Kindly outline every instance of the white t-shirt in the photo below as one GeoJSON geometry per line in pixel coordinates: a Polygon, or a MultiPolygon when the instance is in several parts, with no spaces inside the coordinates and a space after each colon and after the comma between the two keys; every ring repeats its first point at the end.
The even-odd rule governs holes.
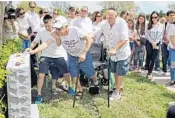
{"type": "MultiPolygon", "coordinates": [[[[97,30],[100,29],[101,25],[103,25],[103,21],[97,24],[96,22],[93,22],[93,32],[99,31],[97,30]]],[[[104,40],[104,36],[102,34],[101,36],[95,39],[94,43],[100,43],[104,40]]]]}
{"type": "MultiPolygon", "coordinates": [[[[133,30],[129,29],[128,31],[128,35],[129,37],[133,37],[135,33],[133,30]]],[[[132,42],[134,41],[129,41],[132,42]]]]}
{"type": "Polygon", "coordinates": [[[43,31],[38,32],[34,40],[34,42],[39,43],[40,41],[45,42],[49,40],[54,40],[54,42],[45,49],[42,51],[42,55],[40,56],[54,58],[64,57],[66,60],[67,56],[66,52],[62,46],[61,44],[61,46],[57,46],[56,40],[55,39],[51,34],[51,32],[50,32],[45,29],[41,30],[43,31]]]}
{"type": "Polygon", "coordinates": [[[69,55],[70,54],[71,56],[75,56],[78,57],[83,51],[85,47],[86,43],[86,41],[81,39],[82,38],[85,36],[85,33],[78,28],[74,26],[70,26],[69,29],[68,35],[66,36],[61,36],[60,38],[63,46],[69,55]]]}
{"type": "Polygon", "coordinates": [[[73,22],[73,26],[77,26],[79,28],[84,32],[88,34],[93,34],[93,27],[91,19],[88,17],[85,18],[79,17],[73,22]]]}
{"type": "MultiPolygon", "coordinates": [[[[168,33],[168,39],[170,39],[170,37],[171,35],[174,35],[175,38],[175,24],[171,24],[169,29],[170,29],[168,33]]],[[[174,47],[171,41],[169,41],[169,46],[170,46],[170,48],[175,49],[175,46],[174,47]]],[[[175,39],[174,39],[175,40],[175,39]]],[[[174,41],[175,42],[175,41],[174,41]]],[[[174,55],[175,56],[175,55],[174,55]]]]}
{"type": "Polygon", "coordinates": [[[27,34],[27,31],[29,28],[30,27],[27,17],[23,17],[25,18],[19,18],[17,19],[19,30],[19,32],[26,34],[27,34]]]}
{"type": "Polygon", "coordinates": [[[73,23],[76,19],[77,18],[71,19],[73,18],[67,18],[68,25],[71,26],[73,25],[73,23]]]}
{"type": "Polygon", "coordinates": [[[25,14],[28,19],[29,23],[30,27],[31,25],[32,31],[33,32],[38,32],[39,31],[41,27],[40,26],[40,19],[39,15],[35,12],[34,12],[29,11],[25,14]]]}
{"type": "Polygon", "coordinates": [[[131,52],[129,43],[128,32],[128,26],[125,20],[124,20],[119,17],[117,17],[116,20],[115,24],[114,24],[111,29],[111,27],[109,23],[105,19],[104,23],[100,29],[96,32],[95,33],[95,37],[97,37],[101,35],[102,34],[104,34],[106,40],[107,46],[108,44],[109,49],[111,49],[116,46],[117,43],[122,40],[127,40],[127,43],[123,45],[120,49],[117,50],[115,55],[111,56],[111,60],[116,62],[118,61],[125,60],[130,56],[131,52]]]}

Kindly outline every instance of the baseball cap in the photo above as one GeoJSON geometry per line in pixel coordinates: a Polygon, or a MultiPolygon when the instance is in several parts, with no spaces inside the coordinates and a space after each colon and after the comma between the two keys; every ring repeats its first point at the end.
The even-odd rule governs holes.
{"type": "Polygon", "coordinates": [[[64,26],[68,25],[66,18],[62,17],[64,16],[61,16],[57,17],[53,26],[55,28],[60,28],[64,26]]]}

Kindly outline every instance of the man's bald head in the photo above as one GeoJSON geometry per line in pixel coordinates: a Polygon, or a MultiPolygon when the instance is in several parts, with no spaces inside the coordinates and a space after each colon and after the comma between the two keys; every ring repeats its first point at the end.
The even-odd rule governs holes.
{"type": "Polygon", "coordinates": [[[109,8],[106,13],[106,18],[109,24],[114,24],[117,16],[117,11],[116,13],[115,9],[111,8],[109,8]]]}

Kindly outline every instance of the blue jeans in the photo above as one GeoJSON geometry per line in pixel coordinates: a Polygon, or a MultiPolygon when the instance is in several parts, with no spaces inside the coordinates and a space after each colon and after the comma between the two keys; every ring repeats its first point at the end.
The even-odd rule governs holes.
{"type": "Polygon", "coordinates": [[[22,39],[22,45],[23,49],[29,48],[31,43],[31,41],[30,40],[26,40],[22,39]]]}
{"type": "Polygon", "coordinates": [[[171,80],[175,80],[175,49],[170,48],[169,51],[169,56],[171,65],[170,72],[171,76],[171,80]]]}
{"type": "Polygon", "coordinates": [[[92,79],[94,77],[95,73],[95,72],[92,62],[92,57],[90,53],[87,53],[85,61],[79,63],[78,60],[79,58],[74,56],[68,55],[68,67],[71,77],[73,78],[77,77],[80,72],[81,69],[89,79],[92,79]]]}

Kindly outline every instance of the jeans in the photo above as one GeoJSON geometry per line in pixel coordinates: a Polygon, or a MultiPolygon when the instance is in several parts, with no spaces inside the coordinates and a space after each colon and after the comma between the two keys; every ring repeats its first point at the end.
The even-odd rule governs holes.
{"type": "Polygon", "coordinates": [[[171,80],[175,80],[175,49],[170,48],[169,50],[169,54],[171,66],[170,71],[171,76],[171,80]]]}
{"type": "Polygon", "coordinates": [[[22,48],[25,49],[30,47],[31,41],[30,40],[26,40],[22,39],[22,48]]]}
{"type": "Polygon", "coordinates": [[[148,41],[146,46],[147,54],[147,58],[146,62],[148,69],[148,74],[152,74],[152,73],[154,66],[157,55],[158,57],[159,49],[153,49],[152,44],[149,42],[148,41]]]}
{"type": "Polygon", "coordinates": [[[169,52],[167,48],[167,46],[164,42],[161,46],[162,55],[162,59],[163,69],[162,67],[163,72],[167,72],[167,64],[169,56],[169,52]]]}
{"type": "Polygon", "coordinates": [[[143,67],[144,56],[144,52],[140,51],[142,52],[139,52],[135,51],[134,54],[134,65],[136,68],[138,64],[137,64],[139,60],[139,67],[143,67]]]}

